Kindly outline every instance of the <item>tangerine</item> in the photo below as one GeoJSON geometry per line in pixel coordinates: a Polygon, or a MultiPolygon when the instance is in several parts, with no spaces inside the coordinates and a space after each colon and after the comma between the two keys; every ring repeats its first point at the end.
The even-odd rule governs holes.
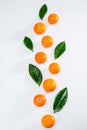
{"type": "Polygon", "coordinates": [[[40,22],[38,24],[37,22],[34,26],[34,30],[36,34],[41,34],[45,32],[46,31],[46,27],[44,23],[40,22]]]}
{"type": "Polygon", "coordinates": [[[48,21],[50,24],[54,24],[58,22],[59,20],[59,16],[57,14],[53,13],[48,16],[48,21]]]}

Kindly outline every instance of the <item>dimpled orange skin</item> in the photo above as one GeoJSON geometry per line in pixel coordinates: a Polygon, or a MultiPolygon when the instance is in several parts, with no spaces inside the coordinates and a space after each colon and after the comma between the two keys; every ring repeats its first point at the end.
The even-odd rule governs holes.
{"type": "Polygon", "coordinates": [[[50,78],[45,80],[44,79],[43,86],[43,87],[46,92],[50,92],[55,90],[56,88],[56,83],[54,79],[50,78]]]}
{"type": "Polygon", "coordinates": [[[42,125],[46,128],[50,128],[55,124],[55,120],[53,116],[49,114],[45,115],[44,115],[41,120],[42,125]]]}
{"type": "Polygon", "coordinates": [[[41,41],[43,46],[47,48],[51,46],[52,46],[53,42],[53,38],[51,36],[47,35],[48,36],[44,36],[41,41]]]}
{"type": "Polygon", "coordinates": [[[46,99],[44,95],[40,94],[39,94],[35,96],[33,102],[34,100],[34,104],[39,107],[45,105],[46,101],[46,99]]]}
{"type": "Polygon", "coordinates": [[[49,70],[52,74],[56,74],[60,72],[60,65],[57,63],[51,63],[49,66],[49,70]]]}
{"type": "Polygon", "coordinates": [[[40,64],[44,63],[47,59],[47,55],[43,52],[38,52],[37,54],[36,52],[35,58],[36,62],[40,64]]]}
{"type": "Polygon", "coordinates": [[[59,18],[57,14],[52,13],[52,15],[51,13],[48,17],[48,21],[50,24],[54,24],[58,22],[59,20],[59,18]]]}
{"type": "Polygon", "coordinates": [[[36,34],[41,34],[45,32],[46,31],[46,27],[44,23],[40,22],[38,24],[37,22],[34,26],[34,30],[36,34]]]}

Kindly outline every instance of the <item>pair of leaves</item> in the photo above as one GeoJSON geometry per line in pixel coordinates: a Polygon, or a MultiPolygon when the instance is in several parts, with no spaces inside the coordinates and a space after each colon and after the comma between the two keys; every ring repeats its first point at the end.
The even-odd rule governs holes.
{"type": "MultiPolygon", "coordinates": [[[[23,41],[26,47],[32,51],[33,51],[33,44],[32,40],[28,37],[25,36],[24,40],[23,41]]],[[[41,20],[42,20],[45,15],[46,14],[48,9],[46,4],[42,5],[42,6],[39,11],[39,16],[41,20]]]]}
{"type": "MultiPolygon", "coordinates": [[[[56,47],[54,51],[54,58],[56,59],[62,55],[66,49],[66,45],[64,40],[63,42],[59,43],[56,47]]],[[[47,5],[45,3],[40,9],[39,14],[40,19],[41,17],[41,21],[45,15],[46,14],[48,9],[47,10],[47,5]]]]}
{"type": "MultiPolygon", "coordinates": [[[[63,89],[56,95],[53,106],[54,113],[59,112],[61,109],[62,111],[62,109],[66,103],[67,102],[68,94],[68,90],[69,89],[65,88],[63,89]]],[[[63,54],[66,49],[66,44],[64,40],[63,42],[59,43],[56,47],[54,51],[54,58],[57,59],[58,58],[63,54]]]]}
{"type": "MultiPolygon", "coordinates": [[[[29,66],[29,72],[33,80],[40,86],[40,85],[42,81],[42,74],[39,68],[31,64],[29,66]]],[[[60,43],[55,47],[54,52],[54,58],[56,59],[62,55],[66,49],[66,45],[64,40],[63,42],[60,43]]],[[[26,37],[25,36],[24,43],[29,49],[31,48],[28,46],[31,44],[31,40],[26,37]],[[28,45],[28,41],[29,43],[28,45]]]]}
{"type": "MultiPolygon", "coordinates": [[[[66,45],[65,41],[63,41],[57,45],[54,50],[54,58],[56,59],[60,57],[62,55],[66,49],[66,45]]],[[[33,51],[33,45],[32,40],[28,37],[25,36],[24,40],[23,41],[26,47],[31,50],[33,51]]]]}

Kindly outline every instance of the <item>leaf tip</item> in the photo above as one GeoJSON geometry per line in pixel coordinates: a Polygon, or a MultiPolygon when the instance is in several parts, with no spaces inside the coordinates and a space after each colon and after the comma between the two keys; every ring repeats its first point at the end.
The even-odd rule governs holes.
{"type": "Polygon", "coordinates": [[[67,95],[68,93],[68,88],[66,87],[62,90],[66,91],[67,95]]]}
{"type": "Polygon", "coordinates": [[[53,112],[56,113],[56,111],[53,112]]]}
{"type": "Polygon", "coordinates": [[[64,41],[61,42],[64,44],[66,50],[66,42],[64,41]]]}
{"type": "Polygon", "coordinates": [[[56,61],[57,58],[54,54],[54,58],[56,61]]]}
{"type": "Polygon", "coordinates": [[[32,66],[32,64],[29,64],[28,68],[29,70],[32,66]]]}
{"type": "Polygon", "coordinates": [[[23,40],[24,40],[28,37],[26,35],[23,40]]]}
{"type": "Polygon", "coordinates": [[[65,43],[65,39],[64,41],[61,42],[65,43]]]}
{"type": "Polygon", "coordinates": [[[39,82],[38,84],[39,88],[41,84],[39,82]]]}
{"type": "Polygon", "coordinates": [[[64,90],[68,91],[68,88],[66,87],[65,86],[64,90]]]}
{"type": "Polygon", "coordinates": [[[31,50],[33,53],[33,48],[31,50]]]}
{"type": "Polygon", "coordinates": [[[25,38],[24,36],[23,43],[24,43],[25,38]]]}

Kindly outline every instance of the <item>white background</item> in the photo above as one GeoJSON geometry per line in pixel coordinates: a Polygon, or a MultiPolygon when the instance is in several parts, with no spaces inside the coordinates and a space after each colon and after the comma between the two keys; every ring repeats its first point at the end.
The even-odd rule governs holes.
{"type": "Polygon", "coordinates": [[[0,130],[28,130],[32,129],[44,130],[40,122],[41,118],[44,114],[48,113],[52,114],[55,118],[56,122],[53,128],[50,129],[55,130],[57,129],[62,130],[87,130],[87,1],[85,0],[26,0],[0,0],[0,130]],[[32,80],[28,73],[28,63],[32,63],[36,65],[42,70],[44,79],[50,77],[55,79],[57,83],[57,88],[54,92],[50,93],[45,93],[41,85],[40,89],[37,84],[32,80]],[[56,60],[61,66],[61,72],[57,75],[54,76],[49,73],[48,69],[48,65],[53,61],[54,61],[53,54],[54,47],[63,40],[66,40],[67,50],[60,58],[56,60]],[[58,113],[54,114],[52,108],[53,101],[56,94],[64,87],[68,87],[69,95],[68,101],[66,105],[62,111],[58,113]],[[33,30],[34,23],[41,21],[38,16],[38,12],[40,8],[45,2],[48,7],[48,11],[43,21],[47,27],[47,31],[43,34],[39,36],[36,35],[33,30]],[[45,106],[41,108],[37,108],[33,103],[33,98],[37,93],[41,93],[45,95],[47,99],[47,102],[45,106]],[[42,65],[38,65],[34,60],[34,54],[39,51],[45,51],[48,57],[48,61],[42,65]],[[41,38],[47,34],[53,36],[54,40],[54,46],[48,49],[44,49],[41,44],[41,38]],[[25,47],[23,43],[23,39],[25,35],[31,37],[34,44],[34,51],[33,53],[25,47]],[[55,25],[51,25],[47,22],[47,18],[50,13],[56,13],[59,15],[60,19],[59,23],[55,25]]]}

